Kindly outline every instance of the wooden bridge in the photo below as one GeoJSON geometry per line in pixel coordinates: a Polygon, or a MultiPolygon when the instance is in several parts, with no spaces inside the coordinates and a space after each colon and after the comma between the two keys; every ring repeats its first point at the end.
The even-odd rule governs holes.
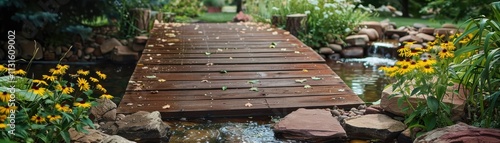
{"type": "Polygon", "coordinates": [[[327,66],[321,56],[286,31],[273,29],[268,26],[250,23],[198,24],[183,24],[169,23],[155,25],[141,57],[131,78],[125,94],[118,108],[118,113],[129,114],[138,111],[160,111],[164,118],[189,117],[209,117],[285,115],[299,108],[330,108],[334,105],[347,108],[357,106],[364,103],[342,80],[338,75],[327,66]]]}

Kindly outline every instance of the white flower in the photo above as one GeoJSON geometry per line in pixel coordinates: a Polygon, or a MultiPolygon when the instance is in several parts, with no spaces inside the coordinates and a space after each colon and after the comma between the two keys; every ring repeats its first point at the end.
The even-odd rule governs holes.
{"type": "Polygon", "coordinates": [[[329,15],[328,14],[324,14],[324,17],[325,19],[329,17],[329,15]]]}
{"type": "Polygon", "coordinates": [[[278,10],[280,9],[276,7],[272,7],[272,9],[277,11],[278,10]]]}
{"type": "Polygon", "coordinates": [[[318,0],[308,0],[309,3],[315,6],[318,5],[319,1],[318,3],[318,0]]]}
{"type": "Polygon", "coordinates": [[[308,10],[304,12],[306,15],[310,14],[311,12],[308,10]]]}
{"type": "Polygon", "coordinates": [[[321,9],[317,6],[316,5],[314,9],[316,10],[320,10],[321,9]]]}
{"type": "Polygon", "coordinates": [[[351,29],[350,28],[346,28],[344,31],[347,33],[351,31],[351,29]]]}
{"type": "Polygon", "coordinates": [[[340,14],[341,14],[341,11],[339,10],[335,10],[335,13],[340,14]]]}
{"type": "Polygon", "coordinates": [[[355,3],[361,3],[361,0],[356,0],[352,1],[355,3]]]}

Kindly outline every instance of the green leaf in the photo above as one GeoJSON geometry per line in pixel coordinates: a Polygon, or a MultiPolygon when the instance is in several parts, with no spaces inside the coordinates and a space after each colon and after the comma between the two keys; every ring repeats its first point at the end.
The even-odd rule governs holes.
{"type": "Polygon", "coordinates": [[[212,54],[209,52],[205,52],[205,56],[206,55],[208,56],[212,54]]]}
{"type": "Polygon", "coordinates": [[[222,70],[221,69],[220,73],[224,74],[229,72],[225,70],[222,70]]]}
{"type": "Polygon", "coordinates": [[[70,136],[68,131],[61,131],[60,133],[66,143],[70,143],[71,139],[70,141],[70,136]]]}
{"type": "Polygon", "coordinates": [[[47,136],[43,134],[39,133],[40,134],[35,135],[44,142],[49,142],[47,136]]]}
{"type": "Polygon", "coordinates": [[[55,102],[49,99],[46,99],[45,102],[45,104],[53,104],[55,102]]]}
{"type": "Polygon", "coordinates": [[[427,105],[429,109],[431,109],[432,112],[436,113],[438,109],[439,105],[439,101],[433,96],[428,96],[427,99],[427,105]]]}
{"type": "Polygon", "coordinates": [[[410,95],[411,96],[413,96],[420,92],[421,87],[417,87],[413,89],[410,95]]]}
{"type": "Polygon", "coordinates": [[[260,80],[249,80],[251,81],[247,81],[247,83],[251,84],[255,84],[260,82],[260,80]]]}
{"type": "Polygon", "coordinates": [[[259,91],[257,87],[252,87],[248,90],[258,92],[259,91]]]}
{"type": "Polygon", "coordinates": [[[222,86],[222,90],[224,91],[227,90],[227,86],[222,86]]]}
{"type": "Polygon", "coordinates": [[[46,125],[36,124],[31,124],[31,129],[38,130],[36,129],[41,129],[45,128],[46,125]]]}
{"type": "Polygon", "coordinates": [[[149,75],[151,76],[145,76],[146,78],[151,79],[158,78],[154,75],[149,75]]]}
{"type": "Polygon", "coordinates": [[[431,130],[435,129],[438,118],[438,117],[435,116],[435,114],[429,114],[423,118],[424,123],[427,129],[427,130],[431,130]]]}
{"type": "Polygon", "coordinates": [[[307,79],[296,79],[295,82],[298,83],[303,83],[307,81],[307,79]]]}
{"type": "Polygon", "coordinates": [[[313,80],[322,80],[324,78],[320,78],[318,77],[314,76],[310,78],[313,80]]]}

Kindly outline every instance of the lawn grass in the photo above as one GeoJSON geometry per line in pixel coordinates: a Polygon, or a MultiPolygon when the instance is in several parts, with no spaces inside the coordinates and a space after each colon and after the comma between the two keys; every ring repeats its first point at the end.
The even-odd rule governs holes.
{"type": "Polygon", "coordinates": [[[442,26],[442,24],[446,23],[450,23],[460,26],[465,22],[463,21],[459,21],[458,23],[454,23],[452,20],[448,20],[438,21],[427,19],[414,18],[396,17],[371,17],[367,20],[372,21],[381,21],[387,19],[388,19],[392,22],[395,22],[398,27],[401,26],[411,26],[415,23],[420,23],[425,24],[431,27],[438,28],[442,26]]]}
{"type": "Polygon", "coordinates": [[[223,13],[204,13],[200,15],[200,16],[196,18],[201,21],[199,22],[212,23],[223,23],[232,21],[234,16],[237,14],[235,13],[227,13],[221,12],[223,13]]]}

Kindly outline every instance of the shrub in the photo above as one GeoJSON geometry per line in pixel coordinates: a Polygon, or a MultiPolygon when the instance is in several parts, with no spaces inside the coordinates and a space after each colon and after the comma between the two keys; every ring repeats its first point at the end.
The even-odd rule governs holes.
{"type": "Polygon", "coordinates": [[[183,16],[192,18],[197,17],[202,13],[202,4],[201,0],[173,0],[163,7],[162,11],[167,12],[175,13],[177,17],[178,16],[183,16]]]}
{"type": "Polygon", "coordinates": [[[80,132],[88,132],[82,127],[87,126],[94,127],[92,122],[89,118],[89,109],[96,104],[92,95],[95,94],[102,94],[101,98],[112,99],[111,95],[107,94],[106,90],[103,86],[99,84],[99,80],[105,80],[107,76],[99,71],[92,72],[83,70],[79,70],[74,74],[66,73],[70,66],[58,64],[56,67],[50,70],[51,75],[43,75],[43,79],[32,79],[25,77],[26,73],[24,70],[10,70],[0,64],[0,75],[9,74],[0,78],[0,138],[17,142],[27,142],[31,143],[36,142],[70,142],[70,137],[68,129],[73,128],[80,132]]]}
{"type": "Polygon", "coordinates": [[[204,6],[220,7],[224,6],[225,5],[225,1],[223,0],[204,0],[203,2],[204,6]]]}

